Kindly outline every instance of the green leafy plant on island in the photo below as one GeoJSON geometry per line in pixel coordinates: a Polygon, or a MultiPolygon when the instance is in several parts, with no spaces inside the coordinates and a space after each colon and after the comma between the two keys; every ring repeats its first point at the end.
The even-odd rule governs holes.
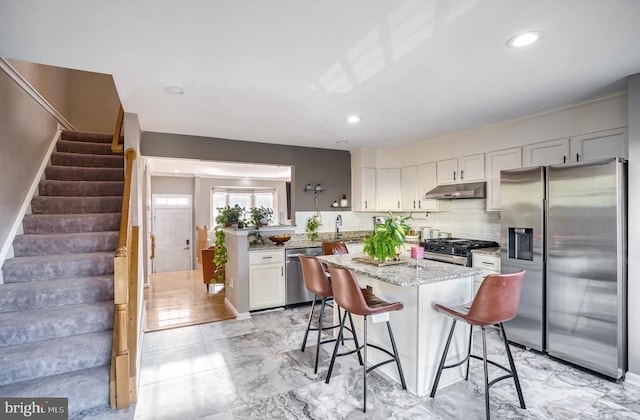
{"type": "Polygon", "coordinates": [[[396,258],[404,244],[406,233],[410,230],[410,226],[405,223],[409,216],[395,216],[389,211],[389,218],[383,223],[375,225],[374,234],[365,238],[364,243],[363,252],[372,258],[380,261],[391,260],[396,258]]]}
{"type": "Polygon", "coordinates": [[[318,229],[321,225],[322,226],[320,217],[318,216],[313,216],[309,218],[308,217],[306,224],[306,230],[308,239],[313,240],[317,240],[318,238],[318,229]]]}
{"type": "Polygon", "coordinates": [[[216,225],[214,229],[215,234],[214,253],[214,259],[213,261],[215,265],[214,278],[211,279],[211,283],[222,282],[225,278],[225,269],[228,258],[228,254],[225,242],[226,236],[223,228],[230,226],[243,220],[246,210],[237,204],[232,207],[228,206],[217,208],[218,212],[216,219],[216,225]]]}

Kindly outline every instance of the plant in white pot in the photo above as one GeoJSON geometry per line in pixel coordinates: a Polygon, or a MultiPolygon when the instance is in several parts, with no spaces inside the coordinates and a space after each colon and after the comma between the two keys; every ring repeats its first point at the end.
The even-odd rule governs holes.
{"type": "Polygon", "coordinates": [[[363,252],[375,260],[384,261],[396,259],[400,253],[404,244],[406,233],[411,229],[405,222],[410,216],[394,216],[389,210],[389,218],[383,223],[377,224],[374,230],[374,234],[365,238],[364,243],[363,252]]]}

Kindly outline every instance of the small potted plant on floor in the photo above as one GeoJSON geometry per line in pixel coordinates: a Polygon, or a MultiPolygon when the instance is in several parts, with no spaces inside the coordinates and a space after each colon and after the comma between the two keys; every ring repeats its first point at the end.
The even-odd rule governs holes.
{"type": "Polygon", "coordinates": [[[375,226],[374,234],[365,238],[364,243],[363,252],[375,260],[384,261],[396,259],[400,253],[404,243],[406,232],[411,228],[405,222],[410,216],[395,216],[389,211],[389,218],[384,222],[375,226]]]}

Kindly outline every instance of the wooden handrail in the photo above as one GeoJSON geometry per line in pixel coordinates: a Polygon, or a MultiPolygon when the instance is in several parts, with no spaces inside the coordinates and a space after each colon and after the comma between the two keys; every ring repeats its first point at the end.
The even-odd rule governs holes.
{"type": "Polygon", "coordinates": [[[117,118],[113,136],[112,141],[111,149],[113,153],[122,153],[123,149],[123,145],[119,144],[122,128],[124,113],[122,105],[120,105],[117,118]]]}
{"type": "Polygon", "coordinates": [[[110,404],[112,408],[122,409],[127,407],[137,399],[135,386],[136,382],[136,361],[138,328],[137,323],[137,285],[138,227],[132,226],[131,203],[131,187],[133,172],[133,164],[137,154],[134,149],[128,148],[125,153],[125,175],[118,246],[114,260],[114,318],[110,386],[110,404]]]}

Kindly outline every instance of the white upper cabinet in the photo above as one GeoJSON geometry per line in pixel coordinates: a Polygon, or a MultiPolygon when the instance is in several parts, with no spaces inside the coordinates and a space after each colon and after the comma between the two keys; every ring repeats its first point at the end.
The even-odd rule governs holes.
{"type": "Polygon", "coordinates": [[[352,209],[355,211],[375,211],[377,208],[376,198],[377,188],[377,178],[376,169],[374,168],[363,167],[363,168],[354,169],[352,179],[352,209]]]}
{"type": "Polygon", "coordinates": [[[397,168],[385,168],[383,169],[378,169],[378,210],[401,210],[402,192],[402,186],[401,169],[397,168]]]}
{"type": "Polygon", "coordinates": [[[418,168],[418,198],[419,196],[418,207],[419,210],[438,210],[438,205],[439,201],[434,199],[428,199],[424,198],[427,192],[428,192],[437,186],[437,164],[434,162],[420,165],[418,168]]]}
{"type": "Polygon", "coordinates": [[[487,164],[487,192],[486,205],[487,211],[495,211],[500,210],[500,171],[508,169],[522,168],[522,147],[517,147],[508,149],[492,152],[486,154],[487,164]]]}
{"type": "Polygon", "coordinates": [[[407,210],[414,210],[418,208],[419,195],[418,186],[418,166],[409,166],[401,169],[402,199],[402,209],[407,210]]]}
{"type": "Polygon", "coordinates": [[[570,159],[569,138],[549,141],[523,146],[523,167],[538,166],[567,163],[570,159]]]}
{"type": "Polygon", "coordinates": [[[570,141],[571,159],[572,162],[578,162],[594,160],[613,157],[620,157],[627,158],[628,154],[627,139],[627,128],[620,128],[618,129],[608,130],[589,134],[571,137],[570,141]]]}
{"type": "Polygon", "coordinates": [[[479,154],[456,158],[442,160],[437,162],[437,184],[447,184],[463,182],[480,181],[485,179],[485,158],[484,154],[479,154]]]}

